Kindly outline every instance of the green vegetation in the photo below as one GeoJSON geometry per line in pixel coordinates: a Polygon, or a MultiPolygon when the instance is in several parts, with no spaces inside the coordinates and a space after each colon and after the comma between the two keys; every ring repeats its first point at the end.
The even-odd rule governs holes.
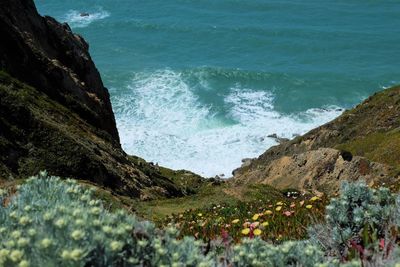
{"type": "Polygon", "coordinates": [[[372,133],[358,139],[353,140],[337,146],[337,148],[343,150],[351,152],[354,155],[362,156],[367,158],[372,161],[383,163],[400,169],[400,129],[396,129],[389,132],[380,132],[372,133]]]}
{"type": "MultiPolygon", "coordinates": [[[[295,198],[290,202],[283,200],[277,203],[243,203],[235,208],[226,206],[212,207],[207,214],[194,214],[193,211],[178,217],[181,224],[192,219],[202,220],[206,217],[211,223],[223,225],[228,219],[233,226],[213,235],[206,243],[186,230],[168,226],[158,229],[154,224],[140,220],[123,210],[107,211],[103,202],[95,198],[95,190],[78,184],[75,180],[62,180],[42,172],[39,176],[31,178],[21,185],[17,186],[17,192],[1,189],[0,192],[0,266],[200,266],[350,266],[397,266],[400,261],[400,249],[397,243],[400,213],[400,196],[393,194],[386,188],[371,189],[363,183],[344,183],[339,197],[331,200],[326,209],[325,220],[320,220],[319,224],[309,227],[307,239],[296,241],[273,240],[275,228],[284,225],[288,228],[298,229],[300,224],[292,223],[293,219],[301,213],[321,213],[324,200],[315,197],[305,200],[295,198]],[[283,213],[287,209],[293,209],[296,213],[289,215],[283,213]],[[244,217],[231,220],[231,215],[244,217]],[[257,213],[247,213],[251,208],[257,213]],[[263,236],[262,231],[271,233],[263,236]],[[235,237],[235,231],[241,232],[235,237]]],[[[204,226],[198,229],[208,229],[204,226]]]]}

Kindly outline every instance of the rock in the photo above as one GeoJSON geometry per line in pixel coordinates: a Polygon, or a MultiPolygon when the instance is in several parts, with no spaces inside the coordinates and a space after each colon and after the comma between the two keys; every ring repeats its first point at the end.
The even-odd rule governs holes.
{"type": "Polygon", "coordinates": [[[278,144],[284,143],[288,141],[290,141],[290,139],[286,138],[279,137],[278,135],[274,133],[275,134],[271,134],[266,137],[273,138],[274,138],[276,142],[280,143],[278,144]]]}
{"type": "MultiPolygon", "coordinates": [[[[342,180],[349,180],[366,179],[377,184],[384,180],[388,184],[396,184],[400,179],[399,173],[393,170],[400,169],[400,134],[399,130],[400,124],[400,85],[384,90],[370,97],[353,109],[344,111],[344,113],[334,120],[292,140],[284,142],[272,147],[257,158],[252,160],[251,164],[242,166],[234,171],[233,183],[241,184],[250,183],[266,183],[283,188],[287,186],[299,190],[333,191],[338,187],[342,180]]],[[[276,133],[268,137],[277,138],[276,133]]]]}
{"type": "Polygon", "coordinates": [[[83,12],[81,13],[80,14],[81,17],[86,17],[90,16],[90,14],[86,12],[83,12]]]}
{"type": "Polygon", "coordinates": [[[41,17],[36,10],[33,0],[2,1],[0,12],[0,99],[0,180],[20,178],[26,178],[46,169],[51,175],[87,180],[111,189],[116,193],[132,197],[138,197],[151,191],[166,196],[182,196],[182,190],[169,179],[160,174],[157,166],[153,166],[142,160],[138,165],[121,148],[108,90],[104,87],[98,71],[90,57],[88,43],[80,36],[73,33],[67,24],[61,24],[51,17],[41,17]]]}

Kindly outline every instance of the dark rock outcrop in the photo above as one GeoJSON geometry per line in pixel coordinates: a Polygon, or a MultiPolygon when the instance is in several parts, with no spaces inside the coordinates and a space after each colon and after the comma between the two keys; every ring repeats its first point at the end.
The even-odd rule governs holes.
{"type": "Polygon", "coordinates": [[[7,180],[35,175],[41,170],[46,170],[52,175],[87,180],[109,188],[119,194],[146,199],[150,199],[155,196],[182,196],[182,190],[153,166],[142,160],[128,156],[120,147],[119,139],[108,91],[104,87],[99,74],[88,52],[88,45],[82,37],[73,33],[67,24],[61,24],[49,17],[41,17],[37,12],[32,0],[0,0],[0,167],[0,179],[7,180]]]}
{"type": "Polygon", "coordinates": [[[50,17],[42,17],[38,14],[33,2],[29,0],[1,0],[0,19],[0,34],[1,38],[0,49],[0,69],[23,82],[38,89],[49,97],[76,113],[87,122],[108,134],[110,140],[119,143],[119,139],[107,89],[103,85],[101,78],[88,52],[89,46],[81,36],[73,33],[67,24],[61,24],[50,17]]]}

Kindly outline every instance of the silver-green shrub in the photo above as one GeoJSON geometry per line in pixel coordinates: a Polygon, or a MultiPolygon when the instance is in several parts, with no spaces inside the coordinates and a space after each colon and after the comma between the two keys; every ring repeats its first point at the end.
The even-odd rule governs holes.
{"type": "Polygon", "coordinates": [[[73,180],[66,180],[62,182],[58,177],[50,177],[43,171],[39,176],[28,179],[26,183],[20,186],[16,194],[7,205],[0,205],[0,266],[19,266],[23,267],[32,266],[211,266],[211,259],[202,254],[202,244],[189,237],[182,240],[176,240],[177,232],[174,228],[163,231],[157,230],[152,223],[140,221],[122,210],[112,213],[104,209],[101,202],[93,198],[93,192],[79,185],[73,180]]]}
{"type": "Polygon", "coordinates": [[[311,240],[316,242],[323,247],[327,254],[336,256],[342,261],[354,258],[359,258],[364,262],[373,262],[377,266],[384,264],[383,262],[388,258],[395,245],[392,231],[396,226],[397,215],[396,198],[387,188],[371,189],[363,182],[351,183],[343,182],[341,188],[340,196],[331,200],[329,205],[326,208],[326,224],[318,225],[312,227],[309,232],[311,240]]]}
{"type": "Polygon", "coordinates": [[[241,267],[252,266],[269,267],[277,267],[296,266],[300,267],[317,266],[324,262],[324,254],[318,246],[313,245],[306,241],[287,241],[280,245],[272,245],[258,238],[254,239],[245,239],[241,244],[234,247],[233,252],[233,260],[234,266],[241,267]]]}

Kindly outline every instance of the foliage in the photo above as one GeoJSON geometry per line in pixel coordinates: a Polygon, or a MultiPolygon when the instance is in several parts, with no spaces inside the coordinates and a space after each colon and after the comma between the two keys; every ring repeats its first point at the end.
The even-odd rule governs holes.
{"type": "Polygon", "coordinates": [[[7,197],[9,203],[0,208],[0,266],[43,266],[43,262],[48,266],[185,266],[210,266],[210,259],[202,254],[202,244],[189,237],[180,240],[176,239],[177,231],[171,227],[163,231],[157,230],[154,225],[148,222],[142,222],[122,210],[112,213],[105,211],[100,202],[92,197],[93,192],[79,185],[73,179],[62,182],[57,177],[49,177],[43,171],[39,176],[30,178],[24,185],[20,186],[16,195],[7,197]]]}
{"type": "Polygon", "coordinates": [[[396,196],[390,193],[389,189],[382,187],[378,189],[371,189],[364,182],[354,183],[343,182],[341,189],[341,195],[336,199],[332,199],[326,209],[326,223],[322,225],[317,225],[312,227],[309,232],[312,239],[322,245],[327,253],[335,255],[343,261],[359,258],[366,263],[374,262],[374,266],[383,266],[385,261],[389,259],[396,245],[398,222],[398,205],[396,205],[396,196]]]}
{"type": "Polygon", "coordinates": [[[313,226],[309,231],[310,236],[309,240],[287,241],[272,239],[290,223],[292,228],[300,228],[300,223],[306,222],[294,218],[303,213],[304,218],[315,212],[322,213],[324,200],[316,197],[271,203],[254,202],[250,203],[242,203],[237,207],[226,205],[213,205],[202,213],[193,210],[175,217],[182,224],[186,219],[206,222],[206,225],[195,223],[197,231],[206,231],[194,238],[188,227],[174,228],[176,222],[160,230],[152,223],[139,220],[134,216],[122,210],[112,212],[105,210],[101,201],[95,199],[94,190],[77,184],[74,180],[62,180],[42,172],[36,177],[32,177],[18,187],[17,192],[0,191],[0,266],[163,266],[230,266],[234,267],[249,266],[349,267],[356,266],[400,266],[400,250],[396,241],[398,237],[397,229],[400,223],[400,197],[392,194],[387,188],[371,189],[363,183],[344,183],[338,198],[332,199],[326,209],[325,223],[313,226]],[[212,231],[208,232],[207,224],[216,229],[214,236],[212,231]],[[285,210],[295,209],[294,214],[285,214],[285,210]],[[206,244],[199,237],[208,236],[206,244]]]}
{"type": "Polygon", "coordinates": [[[314,196],[310,198],[305,198],[299,199],[297,196],[293,198],[286,198],[281,195],[279,200],[275,200],[267,199],[248,202],[240,202],[236,204],[214,204],[206,208],[198,209],[188,209],[181,213],[171,215],[159,223],[160,227],[173,226],[180,230],[181,236],[190,235],[206,241],[218,238],[227,238],[226,235],[236,243],[240,241],[243,237],[249,237],[258,236],[265,240],[269,240],[280,241],[284,240],[305,238],[307,235],[307,225],[323,218],[324,207],[327,200],[314,196]]]}

